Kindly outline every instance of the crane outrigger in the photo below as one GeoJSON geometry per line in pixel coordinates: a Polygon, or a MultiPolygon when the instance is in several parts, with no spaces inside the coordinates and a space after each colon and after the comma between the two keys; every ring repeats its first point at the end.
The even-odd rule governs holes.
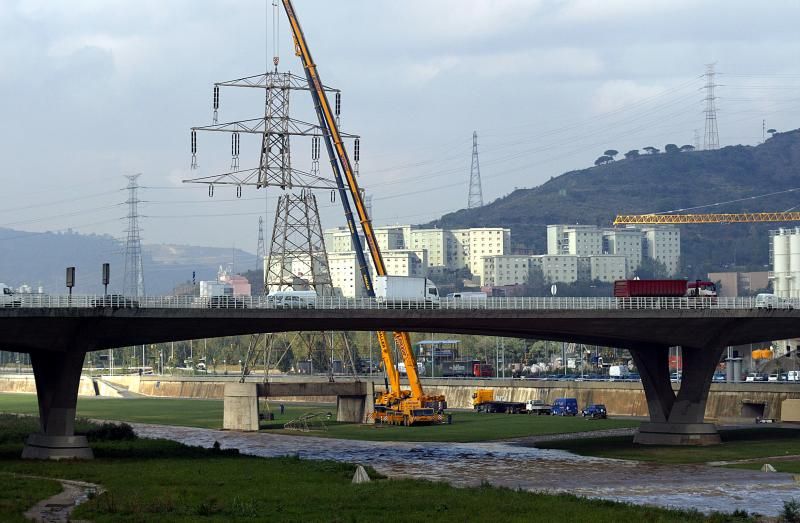
{"type": "MultiPolygon", "coordinates": [[[[352,198],[377,276],[387,275],[386,267],[347,151],[344,145],[338,126],[291,0],[282,0],[292,30],[296,54],[301,58],[328,154],[356,254],[363,283],[369,297],[375,297],[374,288],[348,195],[352,198]]],[[[404,332],[394,332],[394,338],[404,362],[410,390],[401,390],[399,374],[392,357],[392,352],[385,331],[379,331],[377,335],[381,350],[383,365],[389,381],[389,390],[375,397],[375,420],[392,424],[407,425],[438,423],[442,422],[442,412],[446,407],[445,397],[440,395],[425,395],[417,370],[416,362],[408,333],[404,332]]]]}

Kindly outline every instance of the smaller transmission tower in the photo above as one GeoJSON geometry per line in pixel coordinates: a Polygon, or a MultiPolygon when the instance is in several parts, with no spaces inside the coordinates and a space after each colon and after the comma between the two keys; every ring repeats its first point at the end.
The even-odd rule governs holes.
{"type": "Polygon", "coordinates": [[[480,174],[478,150],[477,137],[477,132],[473,131],[473,138],[472,159],[469,189],[468,204],[468,208],[475,208],[483,206],[483,200],[480,174]]]}
{"type": "Polygon", "coordinates": [[[719,148],[719,141],[715,103],[716,97],[713,90],[718,86],[714,82],[715,75],[714,64],[707,64],[705,73],[706,81],[704,88],[706,92],[705,100],[706,104],[705,113],[705,125],[704,150],[713,150],[719,148]]]}
{"type": "Polygon", "coordinates": [[[266,253],[265,247],[264,230],[263,224],[265,220],[260,215],[258,225],[258,234],[257,253],[256,270],[263,270],[266,253]]]}
{"type": "Polygon", "coordinates": [[[141,240],[140,235],[138,205],[140,201],[138,197],[138,178],[140,174],[124,176],[128,179],[127,191],[128,195],[126,202],[128,209],[127,217],[128,223],[125,250],[125,266],[123,294],[127,296],[144,296],[145,292],[141,240]]]}

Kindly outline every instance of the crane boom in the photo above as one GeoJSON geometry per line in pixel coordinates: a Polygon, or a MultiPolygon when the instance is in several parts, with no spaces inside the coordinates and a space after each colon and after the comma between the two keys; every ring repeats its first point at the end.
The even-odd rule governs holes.
{"type": "Polygon", "coordinates": [[[697,214],[651,214],[629,215],[617,215],[613,223],[615,225],[638,224],[692,224],[715,223],[755,223],[778,222],[800,221],[800,212],[757,212],[759,213],[697,214]]]}
{"type": "MultiPolygon", "coordinates": [[[[345,209],[348,226],[357,248],[357,255],[363,255],[349,204],[345,204],[346,196],[342,182],[341,172],[336,164],[337,156],[349,189],[377,274],[381,276],[386,275],[386,268],[357,181],[323,85],[321,81],[294,9],[291,0],[283,0],[283,5],[290,23],[295,42],[297,54],[301,57],[314,100],[316,110],[324,131],[324,137],[345,209]]],[[[408,334],[404,332],[395,332],[394,336],[404,361],[412,397],[419,399],[424,396],[408,334]]],[[[390,349],[382,331],[379,338],[383,358],[395,392],[399,393],[399,378],[392,362],[390,349]],[[397,383],[396,389],[394,383],[395,379],[397,383]]],[[[359,260],[367,293],[374,297],[374,291],[366,265],[359,260]]]]}

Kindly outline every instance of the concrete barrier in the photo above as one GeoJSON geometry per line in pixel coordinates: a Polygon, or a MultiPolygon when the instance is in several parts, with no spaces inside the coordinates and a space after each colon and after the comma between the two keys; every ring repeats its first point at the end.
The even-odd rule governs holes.
{"type": "Polygon", "coordinates": [[[780,420],[783,422],[800,422],[800,399],[785,399],[782,403],[780,420]]]}
{"type": "Polygon", "coordinates": [[[257,392],[257,387],[255,383],[226,383],[224,386],[224,403],[223,430],[250,431],[259,431],[259,426],[257,392]]]}

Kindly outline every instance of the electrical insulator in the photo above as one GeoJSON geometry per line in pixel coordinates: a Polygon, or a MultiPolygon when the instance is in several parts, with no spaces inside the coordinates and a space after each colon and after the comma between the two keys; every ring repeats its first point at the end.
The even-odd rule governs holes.
{"type": "Polygon", "coordinates": [[[360,138],[356,138],[354,144],[354,158],[355,162],[359,162],[360,158],[360,138]]]}
{"type": "Polygon", "coordinates": [[[236,192],[236,196],[237,198],[241,198],[242,194],[242,187],[241,185],[237,185],[236,192]]]}
{"type": "Polygon", "coordinates": [[[312,160],[317,160],[319,159],[320,147],[320,141],[318,136],[314,136],[312,139],[312,160]]]}
{"type": "Polygon", "coordinates": [[[236,157],[239,156],[240,150],[240,146],[239,133],[240,132],[236,131],[231,134],[231,148],[232,156],[236,157]]]}
{"type": "Polygon", "coordinates": [[[339,117],[341,110],[341,94],[340,92],[336,92],[335,97],[335,115],[339,117]]]}
{"type": "Polygon", "coordinates": [[[335,203],[336,199],[336,195],[334,190],[331,190],[331,194],[330,199],[331,197],[331,203],[335,203]]]}
{"type": "Polygon", "coordinates": [[[219,86],[215,85],[213,89],[213,109],[216,111],[219,107],[219,86]]]}
{"type": "Polygon", "coordinates": [[[192,154],[196,154],[197,150],[196,131],[192,129],[191,134],[191,150],[192,154]]]}
{"type": "Polygon", "coordinates": [[[213,197],[214,193],[214,188],[213,184],[209,184],[208,191],[208,193],[209,197],[213,197]]]}

